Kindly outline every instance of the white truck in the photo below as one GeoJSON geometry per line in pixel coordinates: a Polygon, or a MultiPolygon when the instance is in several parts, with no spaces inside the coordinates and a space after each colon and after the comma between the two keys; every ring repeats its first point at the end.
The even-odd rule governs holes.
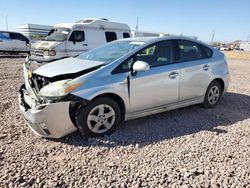
{"type": "Polygon", "coordinates": [[[239,48],[241,49],[239,50],[246,51],[250,51],[250,41],[243,41],[245,42],[240,42],[239,48]]]}
{"type": "Polygon", "coordinates": [[[7,31],[0,31],[0,52],[3,53],[29,53],[30,43],[30,39],[21,34],[22,33],[7,31]]]}
{"type": "Polygon", "coordinates": [[[131,38],[131,30],[127,24],[112,22],[106,19],[89,18],[82,20],[73,23],[64,23],[55,25],[53,29],[49,32],[45,40],[35,42],[31,46],[30,55],[29,60],[33,61],[42,62],[49,62],[67,57],[79,55],[81,53],[101,45],[105,43],[110,42],[117,39],[127,38],[131,38]]]}

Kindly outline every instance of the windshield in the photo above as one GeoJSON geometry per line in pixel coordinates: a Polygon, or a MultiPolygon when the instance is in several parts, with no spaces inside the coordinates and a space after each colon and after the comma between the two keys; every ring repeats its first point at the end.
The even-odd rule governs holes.
{"type": "Polygon", "coordinates": [[[10,40],[10,38],[9,37],[5,35],[0,32],[0,39],[6,40],[10,40]]]}
{"type": "Polygon", "coordinates": [[[69,33],[70,33],[70,29],[66,28],[55,28],[51,30],[48,34],[45,39],[47,41],[58,41],[60,42],[66,40],[69,33]]]}
{"type": "Polygon", "coordinates": [[[129,52],[135,49],[139,46],[143,44],[145,44],[141,42],[125,41],[119,41],[115,42],[109,43],[100,47],[81,54],[77,57],[84,60],[88,60],[101,61],[107,63],[105,64],[110,63],[116,60],[124,55],[129,52]]]}

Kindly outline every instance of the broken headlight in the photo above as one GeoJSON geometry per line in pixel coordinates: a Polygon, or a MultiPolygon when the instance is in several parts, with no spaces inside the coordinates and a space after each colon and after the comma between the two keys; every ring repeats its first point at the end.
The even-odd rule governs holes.
{"type": "Polygon", "coordinates": [[[69,79],[67,80],[63,80],[54,82],[47,85],[40,90],[39,95],[39,96],[44,97],[53,98],[58,97],[62,97],[66,95],[72,91],[79,87],[84,83],[82,82],[76,81],[69,79]]]}

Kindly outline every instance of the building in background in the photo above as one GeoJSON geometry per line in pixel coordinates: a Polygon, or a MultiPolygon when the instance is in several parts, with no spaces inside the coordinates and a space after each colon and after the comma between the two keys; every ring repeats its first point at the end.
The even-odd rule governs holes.
{"type": "Polygon", "coordinates": [[[135,31],[135,30],[130,33],[132,33],[132,37],[159,37],[160,35],[161,34],[157,32],[153,32],[139,31],[135,31]]]}
{"type": "Polygon", "coordinates": [[[180,36],[188,38],[197,40],[198,38],[199,37],[188,35],[182,35],[184,34],[178,35],[166,33],[160,33],[159,35],[160,37],[169,36],[180,36]]]}
{"type": "Polygon", "coordinates": [[[23,24],[25,25],[21,25],[18,27],[18,31],[24,35],[30,38],[35,39],[39,39],[45,37],[50,31],[53,27],[53,26],[46,25],[30,24],[23,24]]]}
{"type": "Polygon", "coordinates": [[[157,37],[172,36],[181,36],[186,37],[192,39],[196,39],[197,41],[198,37],[189,35],[182,35],[184,34],[178,35],[168,33],[160,32],[155,32],[139,31],[135,31],[135,30],[130,33],[132,33],[132,37],[157,37]]]}

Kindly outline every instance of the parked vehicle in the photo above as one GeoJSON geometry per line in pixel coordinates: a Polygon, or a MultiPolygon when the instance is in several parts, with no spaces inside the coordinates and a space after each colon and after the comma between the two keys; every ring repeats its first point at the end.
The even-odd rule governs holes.
{"type": "Polygon", "coordinates": [[[16,32],[4,31],[0,31],[0,52],[9,53],[29,53],[29,49],[30,41],[29,39],[20,33],[16,32]]]}
{"type": "Polygon", "coordinates": [[[49,62],[71,56],[76,56],[83,52],[94,48],[106,43],[117,39],[128,38],[131,36],[130,28],[127,24],[112,22],[105,19],[93,19],[89,18],[87,19],[78,21],[77,23],[68,23],[55,25],[55,27],[51,30],[47,36],[44,41],[38,41],[31,45],[31,55],[30,59],[39,62],[49,62]]]}
{"type": "Polygon", "coordinates": [[[239,46],[235,46],[234,49],[234,50],[238,51],[242,51],[241,50],[239,46]]]}
{"type": "Polygon", "coordinates": [[[219,46],[219,50],[224,51],[229,51],[230,49],[226,46],[221,46],[220,48],[219,46]]]}
{"type": "Polygon", "coordinates": [[[250,41],[243,41],[245,42],[241,42],[239,46],[240,50],[243,51],[250,51],[250,41]]]}
{"type": "Polygon", "coordinates": [[[40,136],[47,137],[58,138],[68,134],[78,129],[82,134],[92,137],[105,135],[113,132],[121,121],[128,120],[161,112],[191,105],[200,104],[207,108],[212,108],[218,103],[222,95],[226,92],[229,82],[229,73],[227,63],[224,54],[217,50],[199,41],[181,37],[175,37],[142,38],[132,38],[115,41],[81,54],[77,57],[60,60],[41,66],[31,73],[28,66],[24,64],[25,84],[21,86],[19,97],[20,108],[31,129],[40,136]]]}

